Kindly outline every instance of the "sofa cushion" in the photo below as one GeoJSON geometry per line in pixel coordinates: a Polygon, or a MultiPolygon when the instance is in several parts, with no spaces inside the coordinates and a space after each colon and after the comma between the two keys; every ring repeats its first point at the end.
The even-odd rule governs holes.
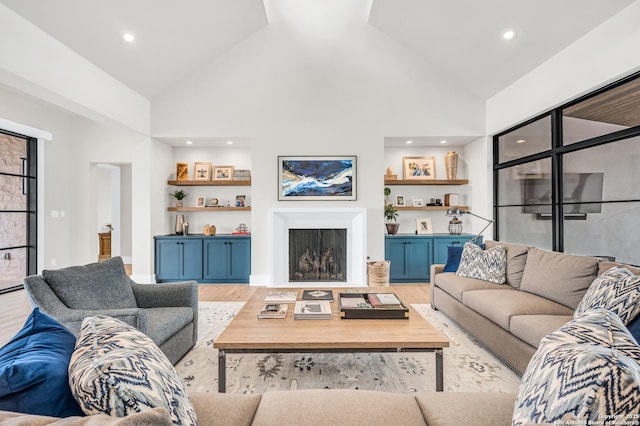
{"type": "Polygon", "coordinates": [[[67,370],[76,339],[74,335],[54,319],[35,308],[28,317],[23,327],[0,351],[0,410],[14,411],[24,413],[63,417],[83,414],[69,389],[67,370]]]}
{"type": "Polygon", "coordinates": [[[513,414],[513,426],[542,422],[554,423],[573,416],[583,422],[601,423],[603,413],[625,419],[640,412],[640,349],[616,315],[604,309],[595,309],[587,312],[544,338],[524,373],[518,393],[513,414]]]}
{"type": "Polygon", "coordinates": [[[578,317],[591,308],[596,308],[600,307],[611,311],[617,314],[626,325],[640,313],[640,276],[635,275],[626,268],[617,266],[609,269],[593,281],[585,295],[577,307],[573,317],[578,317]]]}
{"type": "Polygon", "coordinates": [[[616,262],[606,261],[603,261],[599,262],[599,275],[603,274],[604,273],[608,270],[612,268],[617,266],[621,266],[627,269],[636,275],[640,275],[640,267],[636,267],[616,262]]]}
{"type": "Polygon", "coordinates": [[[132,414],[124,418],[114,417],[103,414],[83,417],[75,416],[69,416],[61,419],[57,417],[35,415],[7,412],[0,412],[0,424],[7,426],[42,426],[46,425],[57,426],[80,426],[84,425],[91,426],[167,426],[174,425],[166,409],[157,408],[138,413],[132,414]]]}
{"type": "MultiPolygon", "coordinates": [[[[447,246],[447,260],[442,272],[456,272],[459,266],[464,246],[458,243],[454,243],[456,244],[447,246]]],[[[479,244],[472,242],[483,249],[485,248],[485,244],[479,244]]]]}
{"type": "Polygon", "coordinates": [[[456,274],[460,276],[479,279],[499,284],[505,283],[506,263],[506,253],[503,247],[498,246],[485,250],[473,243],[467,242],[464,246],[460,263],[456,274]]]}
{"type": "Polygon", "coordinates": [[[101,310],[112,309],[137,308],[136,300],[131,287],[132,282],[126,273],[122,259],[118,256],[101,262],[92,263],[82,266],[75,266],[54,270],[43,270],[42,275],[59,299],[68,307],[72,309],[101,310]]]}
{"type": "Polygon", "coordinates": [[[332,389],[326,390],[273,391],[264,393],[252,424],[256,426],[280,426],[308,424],[352,426],[369,425],[397,425],[400,418],[402,425],[426,425],[424,418],[416,400],[411,394],[396,394],[364,390],[332,389]],[[293,413],[300,413],[301,417],[293,413]]]}
{"type": "Polygon", "coordinates": [[[487,250],[488,249],[498,246],[504,247],[506,254],[506,283],[516,288],[519,288],[521,283],[523,273],[526,262],[528,250],[528,246],[506,243],[499,241],[489,241],[485,242],[487,250]]]}
{"type": "Polygon", "coordinates": [[[188,395],[192,402],[198,417],[198,423],[203,426],[210,425],[231,425],[236,426],[251,425],[261,399],[261,394],[235,393],[217,393],[193,392],[188,395]]]}
{"type": "Polygon", "coordinates": [[[72,391],[86,414],[106,414],[119,417],[153,408],[166,408],[175,424],[190,425],[197,424],[195,412],[178,375],[167,358],[151,339],[133,327],[117,319],[105,316],[85,317],[69,367],[69,381],[72,391]]]}
{"type": "Polygon", "coordinates": [[[425,392],[415,394],[416,399],[429,426],[464,425],[485,426],[510,425],[515,398],[516,395],[497,392],[425,392]]]}
{"type": "Polygon", "coordinates": [[[474,290],[511,289],[512,287],[472,278],[461,277],[453,273],[441,273],[436,275],[434,282],[435,285],[460,301],[462,301],[462,296],[464,292],[474,290]]]}
{"type": "Polygon", "coordinates": [[[598,269],[598,262],[597,258],[569,255],[530,247],[522,279],[520,289],[549,299],[562,304],[572,309],[576,308],[592,282],[596,277],[598,269]]]}
{"type": "Polygon", "coordinates": [[[509,330],[512,334],[527,343],[536,348],[538,347],[541,341],[545,336],[561,327],[572,319],[573,315],[516,315],[511,318],[509,330]]]}
{"type": "Polygon", "coordinates": [[[573,311],[565,306],[539,296],[517,290],[474,290],[464,292],[462,298],[464,304],[486,318],[487,318],[506,330],[510,330],[510,324],[512,316],[521,315],[572,315],[573,311]]]}

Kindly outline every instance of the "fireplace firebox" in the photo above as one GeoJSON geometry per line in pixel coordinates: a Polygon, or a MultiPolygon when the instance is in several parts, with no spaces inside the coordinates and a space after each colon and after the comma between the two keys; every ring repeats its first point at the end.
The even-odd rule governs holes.
{"type": "Polygon", "coordinates": [[[289,233],[289,282],[303,282],[307,281],[318,282],[345,282],[347,275],[347,257],[346,253],[347,241],[347,229],[298,229],[290,228],[289,233]]]}

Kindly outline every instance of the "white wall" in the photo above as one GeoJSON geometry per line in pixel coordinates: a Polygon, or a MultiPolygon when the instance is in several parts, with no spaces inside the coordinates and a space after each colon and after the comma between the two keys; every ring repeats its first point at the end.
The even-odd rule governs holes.
{"type": "Polygon", "coordinates": [[[384,137],[403,135],[483,135],[484,103],[452,83],[433,66],[412,54],[366,23],[366,13],[355,7],[367,2],[330,0],[325,2],[283,0],[267,6],[270,25],[208,64],[152,104],[152,135],[157,136],[244,136],[251,139],[252,201],[251,223],[252,235],[252,280],[260,281],[270,272],[267,260],[268,243],[267,210],[274,207],[364,207],[368,209],[368,255],[375,260],[384,257],[383,178],[387,164],[384,155],[384,137]],[[277,202],[277,155],[358,155],[358,200],[351,202],[277,202]],[[349,14],[331,13],[332,8],[349,10],[349,14]],[[292,23],[288,18],[292,16],[297,20],[292,23]]]}

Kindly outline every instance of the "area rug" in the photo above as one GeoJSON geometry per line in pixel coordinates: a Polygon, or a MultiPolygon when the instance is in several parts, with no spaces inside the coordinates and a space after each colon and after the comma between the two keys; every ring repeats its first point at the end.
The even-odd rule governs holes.
{"type": "MultiPolygon", "coordinates": [[[[262,393],[275,390],[316,389],[333,388],[374,390],[398,393],[411,393],[435,390],[435,358],[433,353],[408,353],[287,354],[228,354],[227,359],[227,393],[262,393]]],[[[483,348],[469,335],[443,314],[432,310],[429,304],[416,304],[412,306],[437,329],[450,340],[450,347],[444,349],[444,391],[517,392],[520,377],[489,352],[483,348]]],[[[189,391],[217,393],[217,350],[213,349],[213,342],[244,304],[241,302],[199,302],[199,338],[196,345],[175,367],[189,391]]]]}

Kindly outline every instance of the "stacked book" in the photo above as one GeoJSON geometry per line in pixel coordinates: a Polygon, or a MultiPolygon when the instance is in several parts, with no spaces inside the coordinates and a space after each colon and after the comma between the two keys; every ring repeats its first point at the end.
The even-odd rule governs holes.
{"type": "Polygon", "coordinates": [[[269,303],[264,305],[260,312],[258,314],[258,319],[265,319],[274,318],[279,319],[286,318],[288,310],[288,304],[279,304],[269,303]]]}
{"type": "Polygon", "coordinates": [[[326,300],[303,300],[299,301],[296,301],[294,312],[294,319],[331,319],[331,308],[330,301],[326,300]]]}
{"type": "Polygon", "coordinates": [[[295,303],[297,299],[298,291],[269,291],[266,296],[264,300],[265,303],[295,303]]]}

